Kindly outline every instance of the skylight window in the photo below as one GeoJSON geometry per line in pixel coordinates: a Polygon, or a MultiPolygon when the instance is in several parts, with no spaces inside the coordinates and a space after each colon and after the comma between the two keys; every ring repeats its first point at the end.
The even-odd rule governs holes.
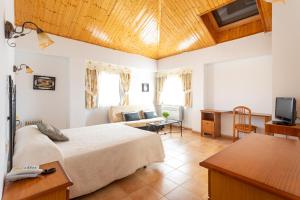
{"type": "Polygon", "coordinates": [[[238,0],[228,5],[213,11],[213,14],[219,26],[220,27],[239,21],[259,14],[258,8],[257,7],[256,0],[238,0]]]}

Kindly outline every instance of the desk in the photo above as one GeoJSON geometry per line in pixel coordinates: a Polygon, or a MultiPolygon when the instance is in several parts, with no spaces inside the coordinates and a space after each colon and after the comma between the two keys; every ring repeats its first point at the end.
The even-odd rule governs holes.
{"type": "Polygon", "coordinates": [[[269,122],[265,124],[265,133],[269,135],[280,134],[291,136],[295,136],[300,138],[300,124],[297,124],[293,126],[281,125],[271,123],[273,122],[269,122]]]}
{"type": "Polygon", "coordinates": [[[270,200],[300,200],[300,159],[299,155],[300,149],[300,141],[289,140],[258,134],[251,134],[246,137],[234,143],[224,150],[201,162],[200,166],[208,168],[209,184],[209,200],[263,200],[265,199],[270,200]]]}
{"type": "MultiPolygon", "coordinates": [[[[214,136],[212,137],[217,137],[221,136],[221,114],[233,114],[233,111],[220,110],[212,109],[205,109],[200,111],[201,113],[201,123],[200,121],[201,127],[201,135],[203,136],[205,133],[214,136]]],[[[253,117],[258,117],[263,119],[265,124],[266,123],[268,122],[273,119],[271,114],[260,113],[257,113],[253,112],[255,113],[251,113],[253,117]]]]}

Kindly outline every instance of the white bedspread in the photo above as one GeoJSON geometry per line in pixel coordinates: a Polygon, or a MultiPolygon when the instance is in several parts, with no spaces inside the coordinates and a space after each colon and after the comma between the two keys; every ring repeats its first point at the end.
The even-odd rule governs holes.
{"type": "Polygon", "coordinates": [[[70,189],[70,197],[72,198],[90,193],[116,180],[127,176],[135,172],[137,169],[154,162],[160,162],[164,160],[164,151],[160,137],[156,134],[119,124],[106,124],[102,125],[63,130],[61,131],[71,139],[67,142],[56,142],[63,155],[64,159],[63,163],[64,167],[74,184],[70,189]]]}

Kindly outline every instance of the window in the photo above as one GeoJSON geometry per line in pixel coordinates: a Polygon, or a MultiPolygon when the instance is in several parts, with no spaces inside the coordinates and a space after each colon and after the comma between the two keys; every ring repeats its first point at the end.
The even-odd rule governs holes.
{"type": "Polygon", "coordinates": [[[182,82],[178,75],[173,75],[175,76],[168,76],[167,80],[165,81],[164,86],[162,92],[162,102],[163,104],[172,105],[184,105],[184,95],[182,82]]]}
{"type": "Polygon", "coordinates": [[[259,13],[256,2],[256,0],[238,0],[228,5],[218,9],[215,11],[213,11],[213,14],[217,22],[220,27],[239,21],[255,15],[258,15],[259,13]]]}
{"type": "Polygon", "coordinates": [[[119,105],[120,101],[119,86],[120,88],[120,78],[119,74],[108,73],[106,72],[101,72],[99,75],[98,89],[99,93],[98,98],[98,102],[99,106],[103,107],[104,106],[114,106],[119,105]]]}

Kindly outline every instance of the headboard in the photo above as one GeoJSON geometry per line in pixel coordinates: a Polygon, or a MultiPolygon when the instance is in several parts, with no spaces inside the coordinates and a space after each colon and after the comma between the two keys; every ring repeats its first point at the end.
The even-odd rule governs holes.
{"type": "Polygon", "coordinates": [[[13,165],[14,144],[15,142],[16,123],[16,85],[15,85],[11,76],[8,77],[9,85],[9,118],[8,116],[9,124],[9,146],[8,159],[8,163],[7,170],[10,171],[13,165]]]}

